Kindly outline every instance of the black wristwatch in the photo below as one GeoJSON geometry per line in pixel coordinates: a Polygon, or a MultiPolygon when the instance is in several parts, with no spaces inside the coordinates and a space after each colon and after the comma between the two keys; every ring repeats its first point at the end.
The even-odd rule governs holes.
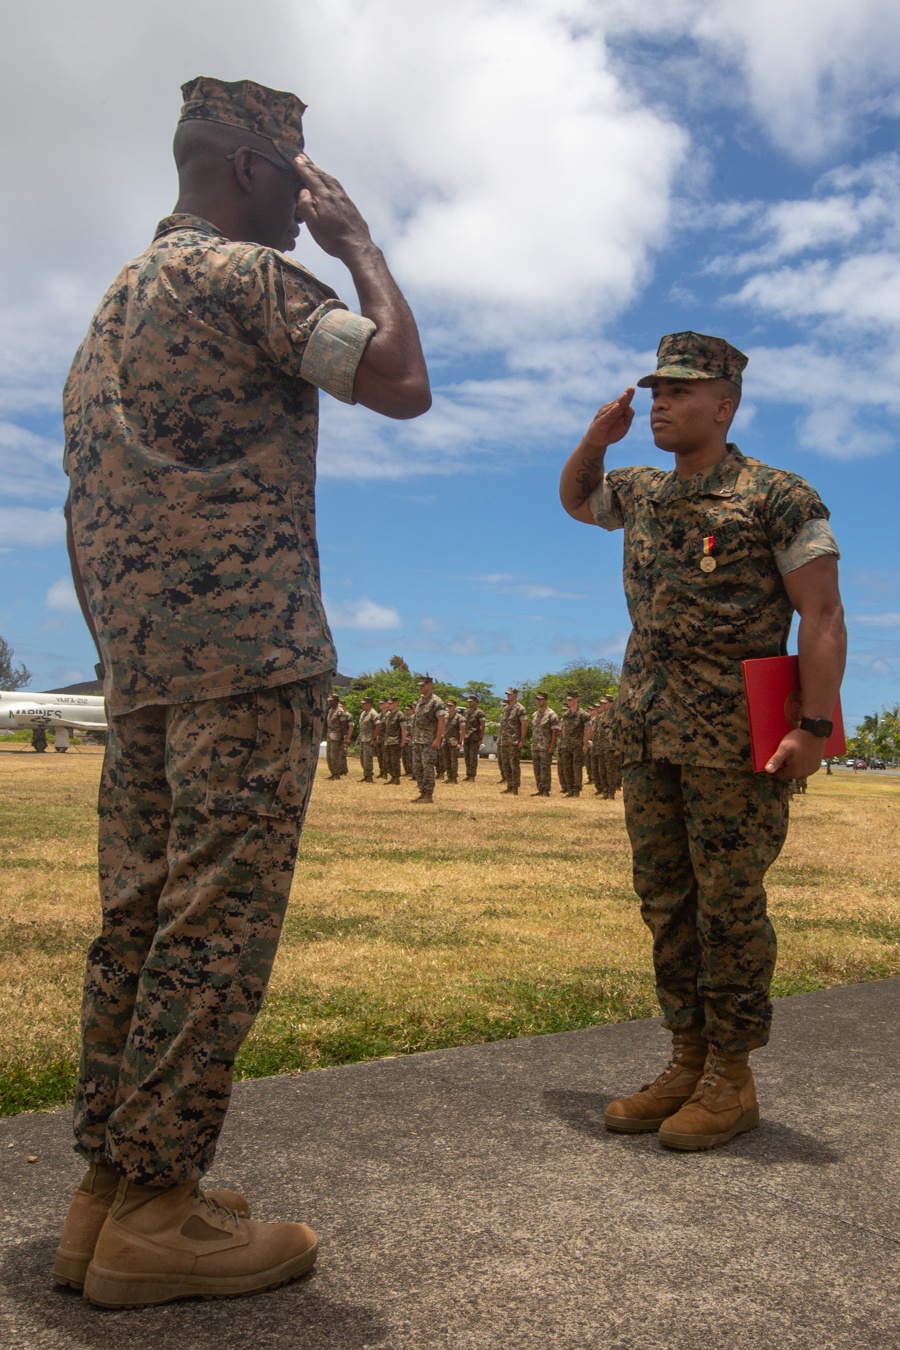
{"type": "Polygon", "coordinates": [[[812,719],[803,717],[798,724],[800,729],[810,733],[819,738],[826,739],[832,734],[833,728],[833,722],[827,719],[823,718],[812,719]]]}

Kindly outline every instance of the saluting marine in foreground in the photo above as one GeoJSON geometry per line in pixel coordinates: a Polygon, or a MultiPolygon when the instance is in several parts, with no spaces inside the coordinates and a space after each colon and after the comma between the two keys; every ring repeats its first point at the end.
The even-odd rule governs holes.
{"type": "Polygon", "coordinates": [[[772,1007],[768,994],[777,951],[762,881],[787,837],[788,780],[818,770],[843,671],[847,643],[838,587],[838,552],[825,507],[813,489],[797,476],[746,457],[726,437],[740,399],[745,356],[722,339],[684,331],[661,339],[656,370],[638,382],[652,391],[651,428],[656,446],[675,455],[674,471],[643,467],[603,469],[607,447],[626,436],[633,419],[633,387],[600,410],[563,469],[559,495],[573,518],[609,530],[625,529],[624,580],[632,625],[616,706],[614,735],[622,757],[625,812],[642,915],[652,933],[657,992],[674,1047],[670,1063],[650,1086],[607,1107],[606,1127],[623,1132],[658,1131],[662,1144],[689,1151],[715,1147],[757,1124],[760,1117],[748,1054],[768,1041],[772,1007]],[[795,609],[800,615],[798,639],[803,719],[782,741],[763,773],[753,773],[740,661],[782,654],[795,609]]]}
{"type": "Polygon", "coordinates": [[[414,320],[359,212],[337,182],[304,156],[300,99],[256,84],[201,78],[188,82],[174,146],[180,196],[146,251],[124,267],[99,306],[73,364],[65,394],[67,509],[74,580],[101,655],[110,723],[100,798],[99,852],[103,931],[88,953],[74,1125],[77,1149],[89,1167],[70,1207],[54,1266],[55,1277],[108,1308],[255,1292],[288,1280],[313,1265],[317,1240],[305,1224],[250,1221],[242,1196],[201,1193],[230,1099],[235,1056],[259,1009],[277,948],[336,662],[320,594],[314,494],[319,389],[393,417],[412,418],[430,407],[428,380],[414,320]],[[287,257],[303,222],[318,245],[347,264],[362,313],[351,313],[330,288],[287,257]]]}

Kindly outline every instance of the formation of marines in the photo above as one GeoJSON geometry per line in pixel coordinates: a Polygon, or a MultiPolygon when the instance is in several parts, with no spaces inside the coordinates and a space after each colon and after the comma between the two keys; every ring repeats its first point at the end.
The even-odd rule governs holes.
{"type": "MultiPolygon", "coordinates": [[[[445,704],[434,692],[434,678],[427,674],[419,679],[419,699],[401,709],[397,695],[381,700],[377,712],[372,697],[362,698],[358,727],[337,693],[331,694],[326,720],[326,760],[331,782],[348,775],[347,751],[356,729],[362,782],[400,786],[402,774],[415,779],[418,791],[413,804],[432,804],[436,780],[457,785],[461,758],[465,767],[464,782],[475,782],[486,729],[486,715],[475,693],[467,693],[465,710],[451,697],[445,704]]],[[[538,690],[531,720],[535,797],[551,796],[553,756],[556,752],[559,786],[563,796],[580,797],[585,776],[597,796],[612,801],[621,785],[621,770],[613,745],[611,718],[614,700],[607,694],[584,710],[577,690],[569,689],[561,716],[549,706],[549,694],[538,690]]],[[[504,795],[518,795],[521,784],[521,759],[528,728],[528,715],[515,687],[509,688],[499,717],[497,756],[504,795]]]]}

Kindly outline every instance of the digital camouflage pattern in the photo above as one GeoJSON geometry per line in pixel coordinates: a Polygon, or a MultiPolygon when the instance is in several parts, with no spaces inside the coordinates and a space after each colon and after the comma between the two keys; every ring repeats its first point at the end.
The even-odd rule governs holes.
{"type": "Polygon", "coordinates": [[[353,720],[344,706],[340,702],[333,706],[329,706],[326,714],[325,725],[326,749],[326,763],[332,777],[337,778],[347,773],[346,746],[353,730],[353,720]]]}
{"type": "Polygon", "coordinates": [[[458,709],[451,714],[448,707],[441,750],[441,763],[449,782],[456,782],[458,778],[459,750],[461,740],[465,729],[465,719],[463,713],[458,709]]]}
{"type": "Polygon", "coordinates": [[[484,710],[477,705],[473,708],[467,707],[464,713],[465,724],[463,739],[463,748],[467,782],[477,778],[479,755],[479,748],[484,736],[486,721],[484,710]]]}
{"type": "Polygon", "coordinates": [[[319,387],[349,403],[356,366],[375,325],[347,311],[331,289],[274,249],[225,240],[208,221],[181,213],[162,220],[151,247],[124,267],[102,301],[74,360],[64,394],[66,449],[75,548],[107,673],[105,694],[113,717],[148,704],[208,699],[311,677],[336,667],[335,653],[321,600],[314,495],[319,387]]]}
{"type": "Polygon", "coordinates": [[[537,790],[545,795],[550,795],[552,778],[551,771],[552,762],[551,745],[554,730],[559,730],[560,722],[557,713],[548,705],[543,711],[539,708],[532,714],[532,762],[537,790]]]}
{"type": "Polygon", "coordinates": [[[708,471],[680,481],[675,473],[644,467],[613,469],[589,498],[596,523],[607,530],[625,528],[624,583],[633,628],[626,651],[616,707],[616,743],[625,764],[644,758],[645,727],[649,742],[648,758],[712,767],[747,768],[751,761],[741,668],[741,660],[783,654],[793,612],[781,575],[823,553],[838,554],[822,500],[802,478],[743,456],[733,444],[724,460],[708,471]],[[705,537],[712,537],[713,571],[701,569],[705,537]]]}
{"type": "Polygon", "coordinates": [[[281,156],[290,164],[304,148],[302,118],[307,106],[294,94],[269,88],[248,80],[229,82],[210,77],[198,77],[182,85],[181,92],[184,101],[179,121],[201,120],[225,124],[250,131],[271,141],[281,156]]]}
{"type": "Polygon", "coordinates": [[[148,707],[111,719],[99,797],[99,868],[103,931],[88,952],[82,1015],[83,1040],[75,1107],[76,1148],[90,1161],[107,1163],[141,1185],[172,1186],[198,1179],[210,1167],[231,1093],[234,1058],[262,1002],[280,936],[301,829],[316,768],[329,679],[321,678],[215,700],[148,707]]]}
{"type": "Polygon", "coordinates": [[[633,853],[634,887],[641,901],[641,914],[652,933],[657,992],[668,1030],[700,1029],[715,1046],[728,1051],[750,1050],[767,1042],[772,1012],[768,991],[776,957],[776,937],[766,913],[765,873],[781,852],[788,828],[788,786],[770,775],[724,769],[646,761],[628,766],[624,773],[626,823],[633,853]]]}
{"type": "Polygon", "coordinates": [[[389,709],[383,716],[381,723],[381,741],[383,748],[384,771],[393,784],[399,783],[402,757],[401,744],[403,730],[407,725],[406,718],[397,710],[389,709]]]}
{"type": "Polygon", "coordinates": [[[727,379],[740,388],[742,384],[742,373],[748,362],[745,355],[722,338],[686,331],[664,336],[659,343],[657,354],[657,370],[637,381],[638,387],[648,387],[658,379],[727,379]]]}
{"type": "Polygon", "coordinates": [[[360,762],[363,772],[363,781],[374,781],[373,776],[374,759],[373,752],[373,740],[375,736],[379,718],[372,708],[362,710],[359,717],[358,736],[358,742],[360,762]]]}
{"type": "Polygon", "coordinates": [[[499,718],[498,753],[501,776],[509,788],[519,788],[521,780],[520,749],[521,723],[526,717],[526,709],[517,701],[513,704],[504,701],[499,718]]]}
{"type": "Polygon", "coordinates": [[[428,695],[421,695],[413,706],[412,721],[412,744],[430,744],[438,737],[439,719],[446,717],[445,705],[437,695],[432,693],[428,695]]]}
{"type": "Polygon", "coordinates": [[[582,786],[584,759],[584,728],[590,721],[589,712],[579,707],[573,711],[566,706],[560,716],[560,733],[557,750],[557,771],[561,791],[580,793],[582,786]]]}

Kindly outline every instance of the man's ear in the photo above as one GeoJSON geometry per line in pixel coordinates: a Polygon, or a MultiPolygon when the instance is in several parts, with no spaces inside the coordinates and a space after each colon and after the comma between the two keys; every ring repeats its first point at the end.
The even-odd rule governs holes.
{"type": "Polygon", "coordinates": [[[253,191],[254,168],[253,162],[254,158],[253,151],[248,147],[240,147],[234,154],[231,161],[233,168],[234,178],[241,191],[248,193],[253,191]]]}

